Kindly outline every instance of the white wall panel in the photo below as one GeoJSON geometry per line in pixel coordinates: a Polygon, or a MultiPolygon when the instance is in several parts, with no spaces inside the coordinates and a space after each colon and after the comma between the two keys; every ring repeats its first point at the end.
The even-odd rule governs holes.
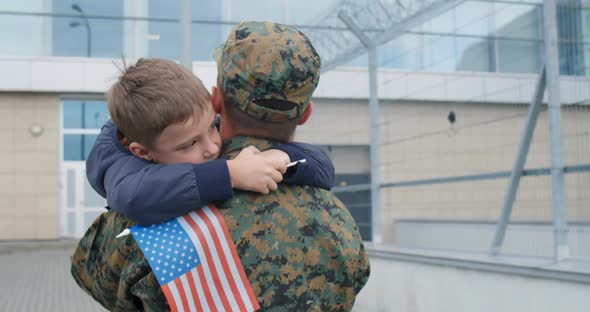
{"type": "MultiPolygon", "coordinates": [[[[379,72],[379,89],[380,99],[388,100],[445,101],[465,102],[482,101],[500,103],[526,103],[530,101],[536,80],[536,75],[496,73],[429,73],[387,69],[379,72]]],[[[120,73],[117,66],[122,67],[120,60],[114,59],[49,57],[43,58],[0,58],[0,72],[9,74],[0,75],[0,91],[18,91],[72,93],[103,93],[115,82],[120,73]]],[[[314,95],[317,98],[354,99],[367,99],[369,95],[368,74],[365,68],[341,68],[322,75],[319,85],[314,95]]],[[[590,77],[562,77],[562,99],[568,103],[590,98],[590,77]]],[[[216,67],[214,62],[193,62],[193,70],[209,89],[216,83],[216,67]]]]}

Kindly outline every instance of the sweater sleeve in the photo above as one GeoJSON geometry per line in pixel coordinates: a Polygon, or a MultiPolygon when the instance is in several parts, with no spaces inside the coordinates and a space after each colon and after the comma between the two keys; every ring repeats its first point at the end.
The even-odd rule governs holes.
{"type": "Polygon", "coordinates": [[[272,147],[283,151],[289,155],[291,161],[306,159],[306,162],[298,164],[289,168],[283,178],[284,183],[314,186],[329,190],[333,187],[335,171],[333,164],[328,155],[318,146],[297,142],[279,145],[272,147]]]}
{"type": "Polygon", "coordinates": [[[195,210],[215,200],[222,200],[230,198],[233,194],[226,161],[220,159],[196,165],[187,163],[168,165],[162,165],[151,163],[136,157],[132,156],[114,164],[108,171],[105,180],[105,187],[107,194],[107,202],[112,209],[119,212],[142,225],[159,223],[172,218],[178,217],[195,210]]]}
{"type": "Polygon", "coordinates": [[[91,186],[101,195],[107,198],[107,202],[110,208],[143,225],[158,223],[187,213],[215,200],[225,200],[233,195],[229,173],[226,161],[222,159],[200,164],[192,164],[186,163],[170,165],[161,165],[146,161],[134,156],[124,147],[120,144],[117,135],[117,129],[113,123],[109,121],[103,127],[92,149],[86,162],[87,177],[91,186]]]}

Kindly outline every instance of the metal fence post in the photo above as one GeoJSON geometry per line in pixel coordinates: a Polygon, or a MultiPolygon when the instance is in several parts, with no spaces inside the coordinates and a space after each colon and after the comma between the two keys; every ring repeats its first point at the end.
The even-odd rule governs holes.
{"type": "Polygon", "coordinates": [[[551,153],[552,200],[554,235],[554,255],[556,263],[570,256],[567,235],[567,227],[564,179],[563,160],[561,119],[561,103],[559,69],[559,51],[557,29],[557,13],[555,0],[545,0],[543,5],[544,15],[544,39],[547,79],[548,107],[551,153]]]}
{"type": "Polygon", "coordinates": [[[546,83],[546,71],[544,67],[538,78],[534,95],[529,108],[525,127],[523,131],[522,138],[515,163],[511,172],[510,179],[504,199],[501,215],[497,225],[490,251],[491,254],[497,255],[500,251],[505,235],[520,182],[520,181],[534,132],[537,122],[540,109],[544,94],[546,83]]]}
{"type": "Polygon", "coordinates": [[[377,45],[368,37],[361,30],[348,15],[341,11],[338,15],[339,19],[347,26],[368,50],[369,66],[368,64],[369,76],[370,97],[369,104],[371,131],[370,157],[371,175],[371,234],[373,243],[382,243],[382,237],[380,220],[380,165],[379,130],[378,119],[379,113],[378,90],[377,63],[377,45]]]}

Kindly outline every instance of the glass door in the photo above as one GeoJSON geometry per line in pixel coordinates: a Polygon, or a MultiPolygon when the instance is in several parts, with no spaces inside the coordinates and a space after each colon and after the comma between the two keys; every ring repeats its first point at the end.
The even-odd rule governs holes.
{"type": "Polygon", "coordinates": [[[61,237],[80,238],[98,215],[105,212],[106,200],[96,193],[87,181],[85,170],[85,161],[103,124],[108,120],[108,115],[106,102],[99,100],[74,100],[66,99],[62,101],[61,158],[60,173],[61,183],[61,237]]]}
{"type": "Polygon", "coordinates": [[[106,200],[96,193],[89,184],[85,172],[85,163],[81,161],[70,161],[62,163],[62,199],[62,215],[65,222],[62,222],[61,233],[63,237],[78,238],[82,236],[90,225],[98,215],[105,212],[106,200]]]}

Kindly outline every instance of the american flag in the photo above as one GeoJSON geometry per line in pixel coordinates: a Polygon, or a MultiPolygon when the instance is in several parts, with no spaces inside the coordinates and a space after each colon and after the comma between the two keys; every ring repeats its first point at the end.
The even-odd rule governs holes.
{"type": "Polygon", "coordinates": [[[149,263],[159,282],[172,311],[254,311],[260,308],[237,254],[235,247],[223,218],[215,207],[211,205],[172,220],[159,224],[145,227],[137,226],[130,229],[134,237],[149,263]]]}

